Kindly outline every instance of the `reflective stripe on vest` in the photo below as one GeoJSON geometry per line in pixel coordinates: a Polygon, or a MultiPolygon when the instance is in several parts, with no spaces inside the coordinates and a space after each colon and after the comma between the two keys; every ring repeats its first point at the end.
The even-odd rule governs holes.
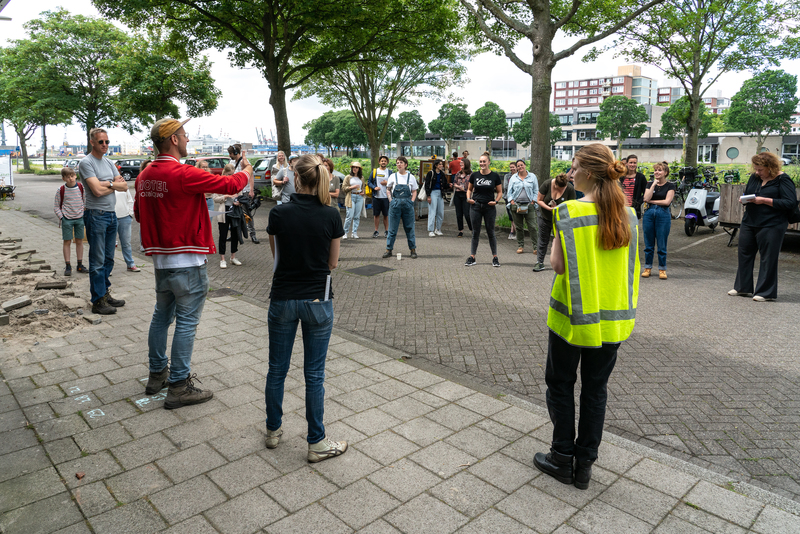
{"type": "MultiPolygon", "coordinates": [[[[554,281],[550,302],[551,310],[548,314],[548,326],[557,334],[570,343],[579,346],[598,347],[605,343],[617,343],[627,338],[632,330],[636,312],[638,277],[638,221],[634,211],[627,207],[631,229],[631,241],[628,247],[626,302],[616,302],[625,309],[606,309],[611,302],[599,302],[600,310],[586,312],[581,288],[580,265],[578,254],[579,245],[575,230],[599,225],[594,204],[571,201],[558,206],[555,227],[557,240],[563,237],[568,293],[558,275],[554,281]]],[[[608,266],[597,264],[587,268],[595,270],[598,277],[608,280],[622,273],[616,272],[602,273],[608,266]]],[[[602,300],[601,290],[593,292],[598,301],[602,300]]],[[[597,235],[595,230],[589,234],[595,240],[597,235]]]]}

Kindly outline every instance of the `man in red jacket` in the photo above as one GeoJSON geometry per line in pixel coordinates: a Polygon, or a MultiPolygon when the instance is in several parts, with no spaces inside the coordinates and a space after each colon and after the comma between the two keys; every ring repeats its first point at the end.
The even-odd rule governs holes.
{"type": "Polygon", "coordinates": [[[137,177],[134,213],[140,224],[142,248],[152,258],[155,270],[156,302],[148,337],[150,371],[145,393],[153,395],[169,383],[164,408],[171,409],[207,402],[214,394],[195,387],[189,373],[195,335],[208,291],[207,265],[206,254],[216,254],[204,193],[237,194],[248,182],[254,170],[244,156],[242,172],[227,176],[214,175],[190,165],[181,164],[179,158],[187,156],[188,135],[182,126],[189,120],[179,121],[172,118],[165,118],[156,122],[151,131],[151,139],[158,157],[137,177]],[[170,359],[166,355],[167,333],[174,316],[176,323],[170,359]]]}

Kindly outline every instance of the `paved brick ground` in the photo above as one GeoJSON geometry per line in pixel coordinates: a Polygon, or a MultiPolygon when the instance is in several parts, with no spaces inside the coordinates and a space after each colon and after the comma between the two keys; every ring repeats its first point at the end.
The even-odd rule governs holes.
{"type": "MultiPolygon", "coordinates": [[[[800,333],[794,320],[800,303],[800,236],[787,236],[781,258],[778,302],[760,304],[726,295],[735,278],[737,246],[727,247],[728,237],[719,228],[715,234],[704,228],[687,238],[681,221],[675,221],[670,235],[668,264],[669,280],[642,280],[636,329],[631,339],[622,346],[617,367],[610,381],[607,426],[612,432],[694,463],[755,484],[794,499],[800,499],[800,369],[800,333]]],[[[337,327],[445,367],[499,391],[512,392],[538,404],[544,405],[544,365],[547,339],[546,312],[553,272],[531,273],[534,260],[529,240],[524,254],[516,255],[517,244],[502,233],[498,241],[501,269],[493,269],[485,231],[477,255],[478,265],[467,269],[462,265],[469,252],[469,237],[458,238],[452,211],[447,212],[443,237],[429,238],[425,220],[416,222],[419,259],[411,260],[401,231],[394,251],[403,253],[403,260],[380,259],[386,241],[372,238],[373,220],[361,220],[360,239],[343,241],[339,268],[334,273],[337,327]],[[347,273],[348,269],[372,264],[388,266],[394,270],[370,278],[347,273]]],[[[208,272],[217,287],[229,287],[266,303],[270,286],[271,258],[265,232],[269,203],[256,214],[262,245],[245,244],[238,255],[246,265],[221,271],[214,260],[208,272]]]]}
{"type": "MultiPolygon", "coordinates": [[[[330,437],[348,439],[352,448],[342,457],[314,465],[306,464],[302,367],[290,367],[285,403],[284,438],[276,450],[265,449],[263,388],[267,365],[265,308],[247,299],[227,296],[209,299],[198,331],[193,368],[216,397],[204,405],[172,411],[162,410],[164,392],[147,397],[142,383],[146,375],[146,335],[153,303],[152,265],[145,261],[143,274],[116,273],[114,294],[128,301],[117,315],[62,336],[1,353],[0,365],[0,533],[194,533],[363,532],[445,533],[528,532],[565,534],[619,532],[748,532],[764,534],[800,531],[800,504],[607,433],[588,492],[558,483],[531,467],[532,453],[546,449],[552,431],[544,410],[514,395],[489,395],[425,370],[426,359],[398,360],[399,351],[341,331],[333,337],[327,366],[325,423],[330,437]]],[[[50,223],[16,212],[0,211],[2,231],[21,236],[46,259],[54,263],[60,255],[58,230],[50,223]]]]}

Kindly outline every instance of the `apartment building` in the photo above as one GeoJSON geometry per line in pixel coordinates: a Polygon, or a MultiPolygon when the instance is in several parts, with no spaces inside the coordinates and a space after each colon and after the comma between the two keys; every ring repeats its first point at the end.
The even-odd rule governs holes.
{"type": "MultiPolygon", "coordinates": [[[[671,105],[687,93],[682,86],[676,86],[674,87],[659,87],[657,90],[657,103],[663,105],[671,105]]],[[[721,113],[731,105],[731,99],[726,97],[722,97],[720,92],[715,96],[702,98],[704,103],[712,113],[717,114],[721,113]]]]}
{"type": "Polygon", "coordinates": [[[608,96],[625,96],[632,99],[641,104],[651,105],[656,103],[656,96],[657,82],[651,78],[641,75],[641,66],[631,65],[618,67],[617,76],[605,78],[593,78],[559,81],[554,83],[553,113],[557,113],[583,108],[598,107],[608,96]]]}

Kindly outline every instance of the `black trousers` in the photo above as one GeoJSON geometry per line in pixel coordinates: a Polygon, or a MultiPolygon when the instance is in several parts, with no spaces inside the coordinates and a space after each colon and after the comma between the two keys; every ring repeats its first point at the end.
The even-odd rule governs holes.
{"type": "Polygon", "coordinates": [[[466,192],[461,191],[453,192],[454,196],[454,200],[453,203],[455,207],[457,223],[459,232],[463,231],[464,225],[463,223],[465,218],[468,227],[471,232],[472,228],[472,225],[470,217],[470,205],[467,201],[466,192]]]}
{"type": "Polygon", "coordinates": [[[742,223],[739,232],[738,257],[738,267],[734,287],[739,293],[751,293],[767,298],[777,298],[778,269],[778,257],[787,228],[786,224],[770,227],[753,227],[742,223]],[[756,253],[760,254],[760,262],[758,278],[754,291],[753,271],[756,253]]]}
{"type": "Polygon", "coordinates": [[[481,225],[481,220],[485,221],[484,222],[489,240],[491,251],[493,256],[497,256],[497,243],[495,233],[496,207],[485,203],[477,202],[471,205],[470,215],[472,226],[471,256],[475,256],[479,244],[481,225]]]}
{"type": "Polygon", "coordinates": [[[584,348],[572,346],[550,330],[549,335],[545,379],[547,386],[546,398],[549,414],[554,426],[552,446],[557,452],[567,455],[575,455],[578,461],[593,461],[597,459],[599,446],[602,438],[607,399],[607,385],[609,377],[615,366],[619,344],[603,344],[601,348],[584,348]],[[580,362],[581,378],[580,409],[577,438],[575,432],[575,415],[574,388],[577,378],[577,369],[580,362]]]}
{"type": "Polygon", "coordinates": [[[233,222],[230,218],[226,218],[226,223],[218,223],[219,234],[218,251],[219,255],[225,255],[228,231],[230,230],[231,236],[231,253],[234,254],[238,251],[239,241],[239,233],[238,226],[231,223],[233,222]]]}

